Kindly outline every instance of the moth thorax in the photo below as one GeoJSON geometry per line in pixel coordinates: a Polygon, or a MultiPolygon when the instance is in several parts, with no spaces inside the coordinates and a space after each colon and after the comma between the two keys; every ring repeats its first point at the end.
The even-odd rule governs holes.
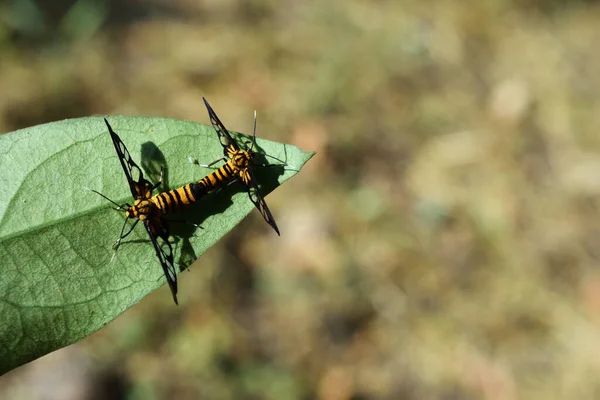
{"type": "Polygon", "coordinates": [[[250,152],[246,151],[240,151],[233,157],[233,161],[237,168],[246,168],[249,166],[252,156],[250,152]]]}
{"type": "Polygon", "coordinates": [[[141,220],[145,220],[147,216],[151,213],[153,204],[149,200],[145,199],[137,199],[134,203],[128,212],[131,214],[131,218],[135,217],[141,220]]]}

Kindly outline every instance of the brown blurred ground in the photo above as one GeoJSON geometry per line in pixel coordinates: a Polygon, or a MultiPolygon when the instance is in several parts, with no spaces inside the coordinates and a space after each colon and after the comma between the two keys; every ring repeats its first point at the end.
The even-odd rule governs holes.
{"type": "Polygon", "coordinates": [[[90,0],[50,2],[41,8],[30,1],[17,0],[0,5],[0,132],[64,118],[100,114],[152,115],[209,122],[200,96],[206,96],[229,129],[250,132],[254,108],[258,110],[258,135],[318,152],[303,171],[267,198],[283,234],[278,239],[256,211],[181,277],[180,306],[174,308],[167,288],[159,290],[92,337],[21,368],[0,379],[0,398],[7,399],[176,399],[517,399],[600,398],[600,103],[600,6],[591,1],[475,1],[296,1],[90,0]]]}

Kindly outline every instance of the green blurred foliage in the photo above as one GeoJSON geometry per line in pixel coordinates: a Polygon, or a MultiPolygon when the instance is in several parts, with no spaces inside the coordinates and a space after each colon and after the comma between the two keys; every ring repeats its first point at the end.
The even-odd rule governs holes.
{"type": "Polygon", "coordinates": [[[600,5],[591,1],[364,1],[355,0],[326,2],[141,0],[58,2],[61,6],[41,6],[31,0],[11,3],[37,4],[37,11],[18,11],[48,22],[42,35],[10,21],[14,6],[0,5],[0,88],[0,132],[58,119],[93,114],[153,115],[208,122],[200,96],[208,97],[228,129],[250,132],[253,108],[258,110],[258,136],[318,152],[300,175],[267,199],[283,235],[277,238],[255,212],[181,276],[181,307],[172,306],[166,289],[151,296],[92,337],[4,376],[0,382],[1,398],[34,398],[51,393],[60,398],[116,398],[317,399],[501,399],[600,398],[596,351],[600,334],[600,203],[599,73],[600,5]],[[94,14],[68,18],[75,6],[94,14]]]}

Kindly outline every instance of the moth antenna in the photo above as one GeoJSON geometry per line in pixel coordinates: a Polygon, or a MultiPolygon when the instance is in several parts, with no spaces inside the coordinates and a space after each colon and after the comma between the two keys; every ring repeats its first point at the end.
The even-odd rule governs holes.
{"type": "Polygon", "coordinates": [[[283,164],[287,166],[289,166],[295,168],[297,168],[290,164],[289,164],[283,160],[280,159],[274,156],[264,153],[263,155],[266,157],[268,157],[281,162],[283,164]]]}
{"type": "Polygon", "coordinates": [[[250,153],[252,151],[254,146],[256,142],[256,128],[257,116],[257,112],[258,111],[254,110],[254,116],[253,133],[253,137],[252,144],[250,149],[250,153]]]}
{"type": "Polygon", "coordinates": [[[93,189],[86,187],[83,188],[87,190],[93,192],[107,200],[117,207],[117,210],[121,210],[123,211],[126,209],[122,206],[124,205],[120,205],[101,193],[93,189]]]}

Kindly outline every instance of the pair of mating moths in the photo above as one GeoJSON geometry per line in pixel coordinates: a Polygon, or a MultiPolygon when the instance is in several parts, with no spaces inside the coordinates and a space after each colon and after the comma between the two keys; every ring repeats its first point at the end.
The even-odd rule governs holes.
{"type": "Polygon", "coordinates": [[[167,222],[165,218],[169,213],[195,202],[203,196],[216,189],[221,188],[236,180],[240,181],[248,193],[250,199],[260,211],[266,221],[279,235],[279,231],[274,219],[260,191],[252,169],[253,165],[255,134],[250,148],[241,149],[237,143],[231,136],[204,97],[203,99],[209,114],[211,122],[224,149],[224,157],[208,165],[210,166],[222,160],[226,163],[214,172],[195,183],[191,183],[170,191],[152,195],[153,190],[159,186],[160,182],[154,185],[144,178],[142,171],[132,159],[125,145],[106,120],[105,121],[128,182],[134,201],[133,205],[127,204],[117,205],[119,209],[125,211],[126,219],[119,238],[115,243],[115,248],[119,245],[120,241],[131,233],[138,222],[142,220],[161,264],[175,302],[177,305],[177,277],[174,265],[172,247],[169,241],[169,231],[167,222]],[[128,231],[124,233],[125,227],[128,219],[136,219],[128,231]]]}

